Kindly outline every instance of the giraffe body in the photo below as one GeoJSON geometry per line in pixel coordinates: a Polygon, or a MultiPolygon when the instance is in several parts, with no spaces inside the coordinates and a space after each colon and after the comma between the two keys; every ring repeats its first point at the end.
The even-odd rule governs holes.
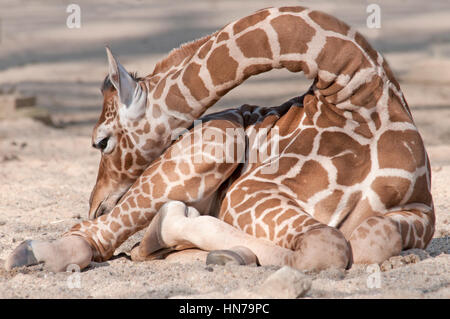
{"type": "MultiPolygon", "coordinates": [[[[379,262],[408,248],[425,248],[434,233],[434,213],[430,187],[431,181],[429,161],[421,139],[399,86],[383,57],[368,44],[361,35],[342,22],[328,15],[300,7],[284,7],[264,9],[228,25],[214,34],[177,49],[157,65],[153,73],[141,80],[130,76],[108,51],[110,74],[103,86],[104,105],[102,114],[93,134],[93,145],[103,150],[97,182],[92,193],[90,217],[96,219],[75,225],[63,238],[83,237],[90,245],[94,260],[107,260],[119,245],[135,232],[148,226],[160,208],[167,211],[152,231],[148,231],[137,253],[144,257],[158,249],[176,249],[195,247],[209,251],[243,246],[253,251],[261,264],[291,265],[301,269],[319,269],[331,266],[346,267],[353,262],[369,263],[379,262]],[[280,106],[267,109],[248,105],[203,117],[200,131],[193,127],[172,143],[174,130],[187,128],[224,94],[251,76],[275,68],[285,68],[293,72],[301,72],[315,81],[307,93],[280,106]],[[267,129],[262,145],[277,145],[276,151],[270,150],[265,158],[253,160],[247,155],[261,146],[249,138],[262,129],[267,129]],[[222,160],[230,145],[205,138],[199,148],[195,146],[196,133],[232,141],[233,161],[222,160]],[[240,132],[240,137],[229,137],[229,131],[240,132]],[[196,208],[200,214],[187,213],[196,208]],[[267,172],[273,164],[277,169],[267,172]]],[[[15,265],[14,252],[9,265],[15,265]]]]}

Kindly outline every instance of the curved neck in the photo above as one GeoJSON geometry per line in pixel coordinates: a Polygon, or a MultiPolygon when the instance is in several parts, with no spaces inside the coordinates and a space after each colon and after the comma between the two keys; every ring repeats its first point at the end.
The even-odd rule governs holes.
{"type": "Polygon", "coordinates": [[[229,91],[251,76],[266,72],[274,68],[285,68],[292,72],[303,72],[308,78],[315,79],[317,91],[327,102],[344,110],[376,103],[379,97],[375,94],[383,85],[389,75],[385,74],[383,61],[361,36],[339,20],[325,14],[299,7],[273,8],[262,10],[232,23],[212,35],[199,40],[172,52],[167,59],[158,64],[153,75],[161,77],[152,95],[154,103],[159,105],[174,117],[191,121],[197,118],[229,91]]]}

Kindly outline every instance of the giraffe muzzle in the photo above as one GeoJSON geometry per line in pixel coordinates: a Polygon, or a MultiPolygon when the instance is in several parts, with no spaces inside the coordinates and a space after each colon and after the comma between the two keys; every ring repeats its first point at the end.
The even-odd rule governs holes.
{"type": "Polygon", "coordinates": [[[94,209],[94,206],[91,206],[89,214],[89,219],[95,219],[104,215],[106,215],[110,213],[113,209],[120,201],[125,193],[127,192],[128,188],[125,189],[125,190],[119,193],[109,195],[106,198],[99,202],[99,203],[94,209]]]}

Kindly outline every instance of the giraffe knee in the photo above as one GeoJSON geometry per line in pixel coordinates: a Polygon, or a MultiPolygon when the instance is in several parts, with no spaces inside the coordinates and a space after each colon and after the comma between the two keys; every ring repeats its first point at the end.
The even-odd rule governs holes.
{"type": "Polygon", "coordinates": [[[291,266],[304,270],[320,270],[332,267],[341,268],[347,268],[351,263],[351,249],[343,234],[337,229],[325,225],[318,228],[312,229],[301,235],[296,245],[294,257],[294,264],[291,266]]]}
{"type": "Polygon", "coordinates": [[[402,237],[395,223],[390,219],[379,216],[373,216],[375,217],[370,217],[361,223],[352,233],[350,237],[350,242],[353,254],[354,262],[360,264],[367,264],[380,263],[387,259],[400,253],[402,249],[402,237]]]}

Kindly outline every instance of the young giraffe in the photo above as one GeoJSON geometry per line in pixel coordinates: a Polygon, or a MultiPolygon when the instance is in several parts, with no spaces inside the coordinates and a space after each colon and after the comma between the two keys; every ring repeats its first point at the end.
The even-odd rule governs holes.
{"type": "Polygon", "coordinates": [[[152,74],[142,79],[134,78],[117,62],[108,49],[109,73],[102,90],[104,97],[103,111],[93,133],[93,145],[103,151],[97,181],[90,199],[90,220],[76,225],[61,238],[53,242],[25,241],[11,254],[6,263],[7,269],[44,261],[52,270],[65,270],[70,263],[86,267],[92,260],[101,261],[110,258],[117,247],[135,232],[148,227],[143,240],[132,252],[133,259],[142,260],[167,250],[194,247],[210,252],[210,260],[217,263],[231,257],[244,263],[254,252],[260,264],[290,265],[300,269],[320,269],[332,266],[346,267],[353,263],[378,263],[408,248],[425,248],[433,236],[435,219],[430,187],[430,166],[423,144],[400,88],[385,60],[360,34],[342,22],[326,14],[300,7],[267,8],[229,24],[216,33],[177,49],[156,66],[152,74]],[[302,72],[315,81],[307,93],[278,107],[269,109],[247,106],[206,116],[199,132],[216,136],[195,148],[196,126],[172,143],[173,130],[187,128],[221,97],[249,77],[275,68],[285,68],[293,72],[302,72]],[[268,157],[250,163],[248,153],[259,145],[246,139],[260,128],[270,129],[264,143],[277,142],[279,152],[270,152],[268,157]],[[224,161],[222,155],[232,147],[235,161],[224,161]],[[226,138],[236,141],[230,145],[217,142],[226,138]],[[279,167],[275,172],[264,171],[272,164],[279,167]],[[231,137],[229,128],[243,133],[231,137]]]}

